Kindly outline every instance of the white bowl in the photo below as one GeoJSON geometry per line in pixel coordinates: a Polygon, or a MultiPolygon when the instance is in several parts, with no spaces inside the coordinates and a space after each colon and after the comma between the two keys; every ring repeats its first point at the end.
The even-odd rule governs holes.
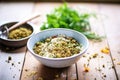
{"type": "Polygon", "coordinates": [[[52,29],[48,29],[40,32],[31,37],[28,41],[27,44],[28,49],[34,57],[38,60],[43,64],[49,67],[60,68],[67,67],[73,64],[78,61],[82,54],[85,53],[88,48],[89,42],[88,44],[88,39],[81,33],[73,30],[62,28],[56,28],[52,29]],[[38,42],[38,41],[46,39],[48,37],[58,35],[60,34],[65,34],[67,36],[75,38],[78,42],[78,43],[82,44],[82,51],[78,54],[68,57],[62,58],[51,58],[43,57],[35,53],[34,54],[33,48],[36,42],[38,42]]]}

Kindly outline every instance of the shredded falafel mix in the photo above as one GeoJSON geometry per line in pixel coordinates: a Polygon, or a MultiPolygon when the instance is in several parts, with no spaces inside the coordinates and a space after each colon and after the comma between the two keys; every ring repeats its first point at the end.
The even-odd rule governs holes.
{"type": "Polygon", "coordinates": [[[9,39],[19,39],[24,38],[30,35],[31,33],[32,35],[32,30],[24,27],[20,27],[18,28],[17,28],[11,31],[10,32],[8,36],[9,39]]]}
{"type": "Polygon", "coordinates": [[[42,41],[37,42],[34,46],[33,49],[35,53],[41,56],[53,58],[60,58],[69,57],[76,54],[80,53],[82,46],[82,45],[77,42],[74,38],[65,36],[66,35],[59,35],[55,36],[49,37],[42,41]]]}

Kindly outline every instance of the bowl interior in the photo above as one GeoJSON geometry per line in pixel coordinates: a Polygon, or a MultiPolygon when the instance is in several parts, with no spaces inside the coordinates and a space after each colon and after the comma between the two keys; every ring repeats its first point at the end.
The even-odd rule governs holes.
{"type": "MultiPolygon", "coordinates": [[[[33,55],[37,55],[38,54],[34,53],[33,48],[36,42],[41,41],[47,38],[47,37],[54,36],[61,34],[63,34],[69,37],[71,37],[75,38],[78,42],[78,43],[82,44],[82,51],[79,53],[81,54],[85,51],[87,50],[88,46],[88,41],[86,37],[82,34],[76,31],[67,29],[60,28],[58,29],[50,29],[42,31],[36,34],[29,39],[27,45],[28,48],[33,55]]],[[[57,59],[59,59],[58,57],[57,59]]]]}

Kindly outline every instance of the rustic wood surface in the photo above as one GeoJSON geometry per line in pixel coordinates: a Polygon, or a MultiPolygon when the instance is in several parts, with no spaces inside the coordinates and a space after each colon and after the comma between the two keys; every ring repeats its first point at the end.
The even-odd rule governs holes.
{"type": "MultiPolygon", "coordinates": [[[[43,65],[38,61],[34,58],[28,50],[26,46],[18,49],[16,49],[5,47],[0,44],[0,80],[120,80],[120,5],[118,4],[112,4],[92,3],[68,3],[69,6],[75,8],[80,11],[81,9],[83,10],[87,10],[93,12],[94,12],[99,15],[98,19],[91,19],[91,27],[93,31],[102,36],[106,36],[101,42],[97,42],[89,40],[90,44],[89,48],[86,53],[82,56],[78,62],[66,68],[50,68],[43,65]],[[110,52],[107,54],[101,52],[101,48],[102,49],[106,47],[110,48],[110,52]],[[85,71],[85,67],[90,70],[87,72],[85,71]],[[9,60],[10,56],[12,58],[9,60]]],[[[13,21],[19,21],[25,18],[35,14],[40,13],[41,17],[36,19],[30,22],[35,25],[36,33],[40,31],[40,25],[44,22],[46,18],[45,15],[49,13],[55,8],[62,4],[63,3],[0,3],[0,25],[6,22],[13,21]]]]}

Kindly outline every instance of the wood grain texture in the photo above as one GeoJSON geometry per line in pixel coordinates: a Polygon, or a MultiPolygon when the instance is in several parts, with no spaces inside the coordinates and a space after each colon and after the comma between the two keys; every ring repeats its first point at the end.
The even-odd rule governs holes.
{"type": "Polygon", "coordinates": [[[20,76],[23,64],[24,60],[25,50],[26,52],[26,47],[21,47],[23,48],[19,48],[19,49],[7,52],[1,51],[0,54],[0,74],[1,72],[0,76],[0,80],[19,80],[20,78],[20,76]]]}
{"type": "MultiPolygon", "coordinates": [[[[4,46],[0,44],[0,80],[19,80],[20,78],[21,73],[24,61],[24,59],[26,52],[26,47],[18,48],[15,49],[10,47],[8,48],[9,47],[4,47],[4,46]],[[9,59],[10,56],[11,58],[11,60],[7,60],[9,59]]],[[[1,25],[7,22],[14,21],[18,21],[22,19],[27,16],[29,16],[32,10],[33,4],[34,3],[0,3],[0,25],[1,25]]]]}
{"type": "Polygon", "coordinates": [[[120,61],[120,57],[119,59],[120,53],[120,14],[119,16],[120,12],[119,8],[120,10],[120,5],[108,5],[110,4],[106,5],[101,4],[101,13],[105,15],[107,17],[105,21],[104,22],[106,33],[106,37],[107,35],[108,42],[110,49],[111,53],[111,57],[113,60],[114,65],[117,76],[117,79],[119,80],[120,78],[120,68],[119,70],[120,66],[120,63],[119,65],[120,61]]]}
{"type": "MultiPolygon", "coordinates": [[[[57,78],[57,80],[64,80],[67,79],[67,80],[77,79],[77,80],[88,80],[88,79],[91,79],[92,80],[96,79],[96,80],[116,80],[116,75],[114,69],[112,68],[113,64],[111,59],[111,55],[110,54],[103,54],[103,53],[101,53],[101,51],[100,51],[103,48],[109,45],[107,44],[107,38],[103,39],[103,41],[102,42],[93,42],[93,41],[90,41],[90,47],[87,53],[85,54],[86,55],[86,57],[83,57],[77,62],[77,64],[72,65],[72,66],[69,67],[62,72],[61,72],[61,74],[58,75],[62,75],[64,73],[65,73],[64,76],[66,76],[66,78],[65,79],[60,76],[59,78],[57,78]],[[90,68],[90,71],[89,72],[84,72],[84,65],[89,65],[88,67],[90,68]],[[98,54],[96,58],[92,58],[94,54],[96,54],[97,53],[98,54]],[[103,65],[106,67],[103,67],[103,65]],[[89,53],[89,54],[86,54],[89,53]]],[[[60,5],[59,3],[54,3],[52,4],[52,3],[38,3],[36,4],[35,9],[33,13],[40,13],[42,16],[40,19],[39,22],[35,22],[37,26],[41,25],[43,21],[44,22],[46,19],[45,17],[46,14],[50,13],[55,7],[57,7],[58,5],[60,5]],[[54,6],[53,4],[55,4],[54,6]],[[49,7],[49,9],[48,8],[49,7]]],[[[70,7],[77,9],[78,11],[82,11],[81,9],[83,9],[83,12],[85,10],[91,11],[97,13],[98,15],[101,15],[99,14],[100,13],[99,10],[100,10],[100,5],[99,4],[87,4],[87,3],[70,3],[68,4],[70,7]]],[[[100,20],[95,20],[93,19],[93,20],[91,20],[91,27],[94,32],[98,33],[99,35],[104,36],[105,35],[105,32],[104,32],[104,26],[103,23],[101,19],[100,20]]],[[[56,69],[52,71],[51,70],[49,67],[48,69],[43,66],[43,68],[45,68],[45,70],[44,71],[43,70],[41,70],[41,66],[38,67],[38,70],[35,71],[40,71],[40,72],[43,71],[43,72],[46,72],[46,69],[47,69],[48,72],[51,73],[52,76],[51,77],[49,75],[42,75],[42,78],[46,80],[48,79],[48,77],[50,77],[49,80],[52,80],[55,79],[55,77],[52,77],[53,75],[55,75],[54,72],[55,71],[56,74],[56,69]],[[39,70],[40,69],[40,70],[39,70]]],[[[24,67],[28,67],[28,62],[25,62],[27,65],[24,66],[24,67]]],[[[35,79],[39,78],[41,76],[39,75],[39,77],[35,77],[35,79]]],[[[26,57],[26,60],[28,60],[29,59],[29,57],[26,57]]],[[[33,68],[32,66],[30,70],[32,70],[33,68]]],[[[26,80],[22,77],[23,80],[26,80]]],[[[23,73],[25,73],[24,71],[23,73]]],[[[22,74],[24,76],[24,74],[22,74]]],[[[36,62],[34,61],[34,62],[36,62]]],[[[38,30],[38,29],[37,29],[38,30]]],[[[59,71],[59,70],[58,70],[59,71]]],[[[47,74],[47,73],[46,73],[47,74]]],[[[32,78],[31,79],[32,79],[32,78]]]]}
{"type": "Polygon", "coordinates": [[[31,14],[34,4],[32,3],[0,3],[0,25],[10,21],[19,21],[24,19],[25,18],[29,17],[31,14]]]}
{"type": "MultiPolygon", "coordinates": [[[[115,5],[111,4],[85,3],[68,3],[69,6],[81,12],[87,11],[96,13],[98,15],[98,19],[90,18],[91,24],[91,30],[102,36],[107,36],[100,42],[96,42],[89,40],[90,44],[88,51],[82,56],[78,62],[66,68],[53,68],[47,67],[43,65],[33,57],[26,47],[24,47],[17,49],[13,49],[9,51],[4,51],[6,48],[1,45],[0,46],[0,80],[37,80],[41,79],[46,80],[119,80],[120,78],[120,57],[119,59],[120,53],[120,26],[119,28],[120,22],[120,15],[119,17],[120,11],[120,6],[116,4],[115,5]],[[110,53],[106,54],[101,52],[101,49],[105,48],[106,46],[110,49],[110,53]],[[11,59],[8,64],[8,57],[12,57],[12,61],[11,59]],[[85,67],[87,67],[88,71],[89,72],[85,71],[85,67]]],[[[63,3],[1,3],[0,6],[0,14],[1,12],[0,19],[0,24],[1,24],[7,21],[18,20],[20,20],[26,16],[28,16],[40,13],[41,15],[42,16],[30,22],[34,23],[36,32],[37,34],[40,30],[40,27],[45,20],[46,22],[46,14],[51,13],[53,9],[57,7],[63,3]]]]}
{"type": "Polygon", "coordinates": [[[59,68],[61,69],[57,68],[50,68],[43,65],[33,57],[29,51],[27,53],[25,62],[22,74],[21,80],[36,80],[40,78],[42,78],[44,80],[66,80],[66,69],[68,68],[59,68]]]}
{"type": "MultiPolygon", "coordinates": [[[[33,80],[33,79],[35,80],[41,78],[44,80],[66,80],[67,76],[67,68],[58,69],[56,68],[50,68],[43,65],[32,56],[29,51],[28,51],[26,55],[25,62],[23,69],[22,76],[21,75],[21,80],[33,80]]],[[[41,17],[33,21],[30,21],[36,25],[35,31],[36,29],[36,33],[40,31],[40,27],[42,24],[46,19],[45,15],[51,12],[55,7],[56,6],[60,5],[59,3],[54,5],[53,5],[49,3],[44,3],[46,4],[40,3],[36,3],[34,9],[32,13],[33,15],[36,14],[41,14],[41,17]],[[49,6],[49,10],[48,8],[49,6]]]]}
{"type": "MultiPolygon", "coordinates": [[[[82,58],[78,61],[77,65],[78,77],[79,80],[89,80],[87,79],[94,80],[115,80],[117,79],[116,76],[114,69],[112,69],[113,64],[111,59],[111,55],[109,54],[107,54],[101,53],[101,49],[107,46],[108,46],[107,38],[104,38],[102,42],[98,42],[90,41],[90,44],[88,52],[84,55],[87,56],[82,58]],[[88,66],[89,70],[87,73],[84,69],[85,67],[85,66],[88,66]],[[97,55],[94,59],[95,54],[97,54],[97,55]],[[103,66],[104,64],[104,68],[103,66]]],[[[92,31],[93,31],[100,35],[101,36],[105,36],[103,21],[102,22],[101,17],[97,18],[99,19],[91,19],[91,27],[92,31]]],[[[100,5],[98,4],[79,4],[79,8],[80,6],[83,7],[88,8],[89,10],[89,8],[99,16],[101,16],[100,13],[100,5]]]]}
{"type": "MultiPolygon", "coordinates": [[[[120,2],[119,0],[64,0],[67,2],[93,2],[91,3],[95,2],[100,3],[100,2],[105,3],[116,3],[120,2]]],[[[18,1],[14,0],[0,0],[2,2],[63,2],[63,0],[16,0],[18,1]]]]}

